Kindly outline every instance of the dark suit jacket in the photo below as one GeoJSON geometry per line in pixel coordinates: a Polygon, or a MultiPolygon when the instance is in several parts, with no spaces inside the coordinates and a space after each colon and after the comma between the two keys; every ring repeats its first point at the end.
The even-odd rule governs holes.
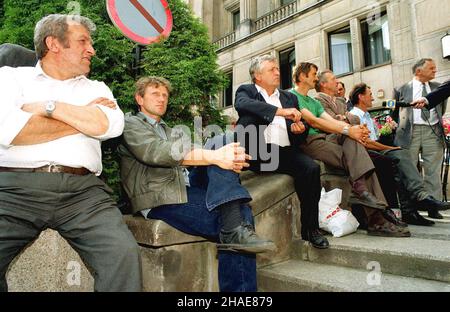
{"type": "Polygon", "coordinates": [[[426,96],[426,97],[429,102],[429,109],[431,109],[435,107],[446,100],[450,95],[450,80],[448,80],[443,83],[437,88],[426,96]]]}
{"type": "MultiPolygon", "coordinates": [[[[237,123],[236,131],[239,137],[244,138],[242,131],[247,130],[252,126],[256,126],[256,132],[257,136],[251,135],[247,131],[245,138],[245,142],[241,142],[242,146],[245,146],[247,153],[251,152],[249,148],[250,143],[254,144],[254,140],[257,140],[258,152],[260,144],[266,144],[264,137],[264,132],[267,127],[273,120],[276,114],[278,108],[266,102],[263,97],[258,91],[254,84],[241,85],[236,92],[235,107],[239,115],[239,119],[237,123]]],[[[292,147],[299,148],[300,144],[306,139],[308,131],[308,126],[305,121],[304,123],[307,128],[303,134],[299,135],[293,134],[290,129],[293,122],[290,120],[286,120],[289,139],[292,147]]],[[[280,94],[280,101],[283,108],[294,108],[298,109],[298,101],[295,95],[287,91],[279,90],[280,94]]],[[[253,159],[255,160],[259,159],[258,155],[250,153],[253,159]]]]}
{"type": "Polygon", "coordinates": [[[18,45],[6,43],[0,45],[0,67],[5,66],[15,67],[28,66],[35,66],[37,62],[37,57],[35,52],[33,51],[18,45]]]}
{"type": "MultiPolygon", "coordinates": [[[[413,108],[408,107],[406,108],[401,108],[397,109],[394,113],[394,119],[398,120],[399,125],[397,130],[395,139],[394,143],[396,146],[400,146],[404,148],[408,148],[411,144],[414,119],[413,108]]],[[[413,83],[411,80],[410,82],[397,89],[394,89],[394,99],[398,101],[403,101],[410,104],[413,100],[413,83]]],[[[445,112],[446,108],[446,102],[439,102],[432,107],[435,108],[439,118],[441,118],[445,112]]],[[[441,84],[434,82],[430,82],[430,87],[432,91],[436,90],[441,84]]]]}

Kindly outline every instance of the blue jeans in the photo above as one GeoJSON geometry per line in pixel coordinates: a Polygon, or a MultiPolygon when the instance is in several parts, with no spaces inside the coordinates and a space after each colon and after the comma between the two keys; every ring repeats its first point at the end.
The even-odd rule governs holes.
{"type": "MultiPolygon", "coordinates": [[[[188,202],[184,204],[166,205],[152,209],[148,216],[149,218],[162,220],[181,231],[193,235],[205,237],[217,242],[222,225],[219,206],[223,204],[238,200],[241,202],[241,213],[244,221],[253,225],[253,218],[251,208],[245,203],[251,200],[249,193],[240,183],[239,176],[233,172],[221,169],[215,166],[194,168],[190,175],[191,187],[188,187],[188,202]]],[[[252,254],[218,251],[218,274],[220,291],[229,292],[257,292],[256,271],[256,256],[252,254]]]]}

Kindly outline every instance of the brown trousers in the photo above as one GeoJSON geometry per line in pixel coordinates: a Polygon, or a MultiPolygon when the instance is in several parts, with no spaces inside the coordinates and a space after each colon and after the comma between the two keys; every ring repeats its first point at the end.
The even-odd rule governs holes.
{"type": "Polygon", "coordinates": [[[344,169],[349,174],[351,182],[355,181],[365,176],[367,190],[374,195],[378,200],[387,203],[375,172],[373,163],[364,146],[352,139],[346,136],[331,134],[332,135],[319,134],[308,136],[305,144],[301,146],[302,150],[309,156],[314,159],[320,160],[326,164],[340,169],[344,169]]]}

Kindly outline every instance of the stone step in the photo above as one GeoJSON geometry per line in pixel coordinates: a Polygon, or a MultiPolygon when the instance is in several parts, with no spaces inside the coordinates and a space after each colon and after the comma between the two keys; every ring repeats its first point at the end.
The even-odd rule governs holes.
{"type": "MultiPolygon", "coordinates": [[[[410,237],[412,238],[389,238],[369,236],[363,231],[341,238],[335,238],[327,236],[330,242],[330,248],[325,250],[321,250],[314,248],[308,243],[304,241],[298,240],[294,242],[291,251],[291,255],[292,259],[308,261],[320,264],[327,264],[336,265],[358,269],[366,270],[368,266],[374,264],[379,265],[383,273],[387,273],[409,277],[414,277],[445,282],[450,282],[450,245],[447,240],[442,240],[430,238],[410,237]]],[[[414,229],[412,229],[413,236],[415,236],[414,229]]]]}
{"type": "Polygon", "coordinates": [[[398,276],[384,273],[380,274],[374,271],[320,264],[298,260],[290,260],[285,262],[269,266],[258,270],[258,283],[259,291],[274,292],[315,292],[319,291],[334,292],[450,292],[450,284],[446,283],[416,278],[398,276]]]}
{"type": "Polygon", "coordinates": [[[430,227],[420,226],[409,225],[409,228],[413,236],[414,237],[439,240],[450,241],[450,227],[448,224],[444,223],[439,223],[439,222],[434,225],[430,227]]]}
{"type": "Polygon", "coordinates": [[[419,214],[426,218],[426,219],[434,221],[437,224],[450,224],[450,210],[446,210],[444,211],[440,211],[440,214],[445,218],[443,219],[436,219],[430,218],[428,217],[428,213],[423,211],[419,211],[419,214]]]}

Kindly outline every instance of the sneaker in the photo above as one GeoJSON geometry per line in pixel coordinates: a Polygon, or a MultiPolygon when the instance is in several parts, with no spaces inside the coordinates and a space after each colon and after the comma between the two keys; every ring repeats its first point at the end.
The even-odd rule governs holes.
{"type": "Polygon", "coordinates": [[[219,235],[220,243],[216,245],[219,250],[225,250],[238,252],[253,253],[261,253],[271,251],[276,251],[276,246],[272,241],[261,238],[256,234],[254,229],[252,225],[248,224],[242,224],[230,231],[221,231],[219,235]]]}

